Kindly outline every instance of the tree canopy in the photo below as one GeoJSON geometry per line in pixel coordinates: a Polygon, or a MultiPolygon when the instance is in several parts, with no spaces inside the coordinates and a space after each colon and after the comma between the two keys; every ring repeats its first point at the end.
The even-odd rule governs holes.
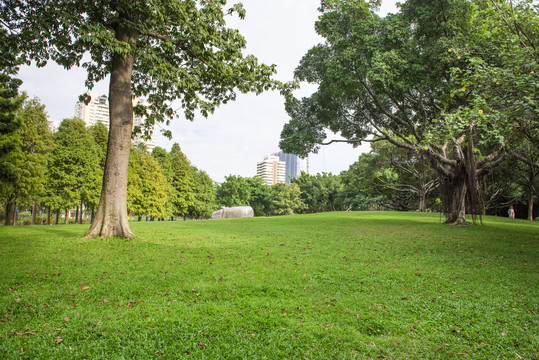
{"type": "MultiPolygon", "coordinates": [[[[514,129],[521,126],[507,126],[508,119],[498,114],[487,119],[487,109],[494,107],[503,108],[503,101],[489,95],[487,83],[481,88],[479,79],[483,79],[474,66],[481,62],[464,56],[465,51],[489,62],[491,55],[484,55],[483,42],[488,42],[484,19],[493,19],[485,15],[487,11],[495,11],[498,17],[503,16],[494,6],[508,2],[493,1],[490,8],[482,9],[482,2],[471,2],[467,0],[445,0],[434,2],[423,0],[408,0],[402,4],[399,13],[380,18],[365,0],[344,1],[322,1],[321,14],[315,29],[326,41],[308,51],[296,69],[295,76],[297,80],[318,84],[318,90],[310,97],[298,99],[291,95],[287,97],[285,107],[291,119],[282,132],[281,149],[303,155],[336,141],[343,141],[357,145],[365,141],[384,141],[424,156],[436,170],[441,181],[442,196],[447,222],[464,223],[466,206],[473,213],[482,213],[480,178],[503,161],[509,148],[505,139],[515,135],[514,129]],[[341,134],[345,140],[326,140],[327,129],[341,134]],[[484,106],[487,99],[490,105],[484,106]]],[[[520,23],[529,22],[526,26],[515,23],[517,33],[507,38],[499,37],[499,44],[536,42],[525,29],[533,27],[530,18],[537,18],[537,7],[523,7],[528,15],[519,18],[520,23]]],[[[536,109],[537,97],[535,74],[517,64],[523,76],[516,86],[529,86],[528,97],[522,100],[530,107],[536,109]]],[[[519,53],[523,62],[538,64],[532,50],[519,53]]],[[[512,73],[510,67],[503,67],[508,73],[512,73]]]]}
{"type": "Polygon", "coordinates": [[[226,17],[236,14],[243,19],[245,12],[240,4],[226,8],[226,2],[222,0],[160,0],[152,1],[112,0],[60,0],[55,2],[36,0],[0,0],[0,45],[7,50],[0,53],[0,63],[13,69],[22,64],[34,61],[41,67],[51,60],[67,68],[80,65],[87,70],[86,86],[91,89],[95,83],[110,74],[109,98],[110,110],[110,128],[103,186],[98,210],[87,236],[133,236],[127,221],[126,195],[129,153],[134,113],[145,117],[146,134],[155,122],[167,122],[172,118],[181,114],[192,121],[197,111],[207,117],[218,106],[236,98],[237,92],[260,92],[270,89],[281,88],[281,84],[271,78],[276,67],[258,63],[254,56],[242,54],[247,41],[237,31],[226,27],[226,17]],[[138,104],[133,110],[132,97],[144,97],[146,101],[138,104]],[[175,99],[181,100],[181,108],[171,106],[175,99]]]}

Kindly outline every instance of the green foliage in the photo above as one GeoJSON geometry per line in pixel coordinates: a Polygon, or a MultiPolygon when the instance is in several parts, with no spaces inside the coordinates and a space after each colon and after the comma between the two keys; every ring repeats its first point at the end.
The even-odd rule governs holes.
{"type": "Polygon", "coordinates": [[[430,162],[440,178],[445,213],[448,222],[463,223],[465,209],[477,214],[483,209],[481,178],[504,160],[505,154],[514,144],[509,141],[525,129],[536,128],[536,117],[530,116],[537,111],[537,75],[532,69],[537,66],[537,7],[524,0],[508,14],[510,2],[472,2],[465,0],[408,0],[402,4],[399,13],[382,18],[376,15],[364,0],[325,2],[315,29],[326,41],[308,51],[295,71],[296,80],[318,84],[318,90],[308,98],[298,99],[289,93],[285,106],[291,120],[282,130],[280,147],[287,152],[305,155],[335,141],[345,141],[358,146],[363,141],[384,140],[422,156],[430,162]],[[327,130],[341,134],[345,140],[326,140],[327,130]],[[488,30],[497,22],[498,29],[504,20],[512,31],[488,30]],[[507,46],[503,36],[512,38],[514,46],[507,46]],[[518,111],[524,111],[526,116],[519,116],[518,111]],[[520,100],[515,94],[523,95],[520,100]]]}
{"type": "Polygon", "coordinates": [[[6,181],[11,182],[16,181],[16,175],[11,163],[4,158],[14,149],[14,145],[11,140],[7,135],[11,134],[17,130],[19,124],[16,118],[16,113],[19,109],[23,101],[23,97],[18,96],[18,91],[21,81],[13,78],[4,73],[0,73],[0,181],[6,181]]]}
{"type": "Polygon", "coordinates": [[[49,156],[47,164],[47,187],[44,198],[43,203],[55,210],[74,208],[82,199],[90,208],[95,207],[98,202],[103,173],[103,169],[100,165],[100,159],[101,150],[96,143],[91,133],[86,129],[85,124],[81,119],[64,119],[60,124],[58,130],[54,135],[55,145],[49,156]]]}
{"type": "Polygon", "coordinates": [[[178,113],[170,103],[179,98],[183,104],[180,108],[188,119],[194,119],[196,109],[204,116],[211,114],[219,105],[235,99],[237,91],[257,93],[282,86],[271,79],[276,67],[259,64],[255,57],[242,52],[246,42],[236,29],[226,28],[225,16],[236,14],[243,18],[246,14],[240,4],[227,8],[223,0],[188,1],[166,0],[143,2],[101,0],[95,1],[82,0],[49,2],[39,0],[1,1],[1,30],[7,51],[2,53],[0,61],[12,67],[35,60],[38,66],[43,66],[51,59],[65,68],[82,65],[87,71],[86,87],[90,88],[109,74],[115,57],[125,59],[132,55],[134,59],[131,91],[134,96],[146,98],[147,103],[138,105],[134,112],[145,117],[146,134],[155,122],[167,122],[178,113]]]}
{"type": "Polygon", "coordinates": [[[189,209],[189,214],[198,219],[211,217],[212,212],[217,209],[216,200],[216,191],[214,182],[205,171],[195,169],[193,176],[193,182],[194,186],[193,193],[193,201],[191,206],[189,209]]]}
{"type": "Polygon", "coordinates": [[[439,215],[389,212],[351,212],[222,221],[156,222],[131,223],[138,236],[135,240],[102,239],[98,241],[81,239],[85,227],[76,224],[57,227],[36,226],[0,227],[0,267],[5,270],[0,280],[1,340],[0,357],[11,359],[44,359],[123,358],[270,359],[426,359],[533,359],[537,352],[539,289],[539,247],[536,223],[485,216],[483,227],[450,227],[441,225],[439,215]]]}
{"type": "Polygon", "coordinates": [[[291,215],[299,213],[306,209],[306,205],[303,202],[301,198],[301,191],[298,185],[293,183],[289,185],[281,183],[279,183],[272,186],[272,190],[275,192],[273,203],[273,213],[277,215],[291,215]]]}
{"type": "Polygon", "coordinates": [[[344,210],[342,200],[340,197],[343,187],[340,176],[325,173],[312,175],[302,172],[300,178],[292,179],[292,183],[297,185],[301,192],[301,198],[305,205],[305,212],[311,213],[331,211],[344,210]]]}
{"type": "Polygon", "coordinates": [[[52,145],[52,138],[50,132],[45,108],[37,98],[29,99],[25,93],[21,96],[22,105],[15,114],[15,120],[18,124],[16,130],[6,134],[2,134],[0,143],[10,144],[11,150],[4,156],[3,161],[9,169],[9,175],[1,182],[0,193],[1,198],[8,199],[7,203],[35,199],[42,190],[45,181],[44,174],[47,161],[46,156],[52,145]]]}
{"type": "Polygon", "coordinates": [[[169,215],[166,211],[166,206],[168,194],[168,183],[157,161],[149,154],[143,150],[132,148],[130,156],[127,195],[127,207],[130,214],[137,216],[145,215],[154,218],[163,218],[169,215]]]}
{"type": "Polygon", "coordinates": [[[176,142],[172,147],[170,152],[172,177],[170,183],[174,189],[174,194],[171,199],[173,207],[173,214],[184,216],[188,214],[189,209],[194,203],[194,190],[195,192],[194,176],[195,170],[187,158],[182,152],[179,145],[176,142]]]}
{"type": "Polygon", "coordinates": [[[225,182],[218,185],[216,190],[217,204],[221,206],[231,207],[236,206],[248,206],[249,204],[251,193],[251,188],[248,179],[240,176],[230,175],[225,177],[225,182]]]}

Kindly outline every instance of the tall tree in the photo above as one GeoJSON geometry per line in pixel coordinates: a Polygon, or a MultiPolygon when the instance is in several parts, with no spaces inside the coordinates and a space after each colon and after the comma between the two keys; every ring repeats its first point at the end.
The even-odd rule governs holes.
{"type": "Polygon", "coordinates": [[[155,146],[152,151],[152,157],[157,161],[161,168],[163,174],[166,178],[167,182],[167,194],[166,213],[170,213],[172,215],[177,214],[174,210],[176,201],[178,195],[176,190],[172,184],[173,180],[173,175],[172,158],[171,154],[161,147],[155,146]]]}
{"type": "Polygon", "coordinates": [[[18,96],[18,88],[22,82],[9,76],[8,74],[0,73],[0,181],[13,181],[15,176],[15,171],[9,161],[6,161],[6,156],[14,149],[14,145],[8,135],[14,133],[19,126],[19,124],[16,118],[16,113],[23,101],[23,97],[18,96]]]}
{"type": "Polygon", "coordinates": [[[55,146],[49,158],[48,167],[49,177],[51,189],[54,189],[56,193],[54,197],[60,200],[60,207],[67,211],[72,208],[76,207],[78,203],[82,200],[91,202],[94,198],[96,188],[100,182],[102,173],[99,164],[99,158],[96,145],[92,136],[87,130],[83,121],[75,118],[73,119],[65,119],[61,122],[57,132],[54,134],[55,146]]]}
{"type": "Polygon", "coordinates": [[[443,189],[444,211],[448,223],[465,223],[466,199],[473,214],[481,211],[478,179],[503,160],[505,153],[504,145],[491,140],[479,148],[477,139],[486,136],[491,139],[492,132],[476,126],[478,120],[462,122],[462,115],[450,116],[467,103],[468,88],[464,86],[455,87],[451,77],[452,69],[462,62],[451,50],[467,42],[467,36],[472,32],[473,4],[466,0],[444,0],[433,2],[426,0],[409,0],[402,4],[400,13],[379,18],[365,0],[328,0],[322,2],[320,18],[316,25],[317,31],[327,42],[312,48],[303,58],[295,73],[296,79],[318,84],[318,91],[309,97],[300,100],[288,95],[286,109],[291,119],[282,132],[281,149],[305,155],[312,150],[316,151],[321,144],[344,141],[357,145],[365,141],[388,141],[392,144],[424,155],[438,172],[443,189]],[[341,133],[344,139],[326,141],[326,129],[341,133]]]}
{"type": "Polygon", "coordinates": [[[172,178],[170,182],[174,190],[172,200],[172,210],[174,215],[181,215],[185,219],[188,213],[189,209],[193,204],[194,200],[194,191],[195,187],[194,180],[194,174],[195,170],[177,143],[174,143],[171,149],[170,153],[172,178]]]}
{"type": "Polygon", "coordinates": [[[217,207],[216,202],[216,191],[214,182],[206,172],[195,169],[193,176],[194,189],[193,194],[193,202],[189,209],[189,214],[197,218],[198,219],[211,217],[212,212],[216,210],[217,207]]]}
{"type": "Polygon", "coordinates": [[[168,215],[166,212],[167,194],[167,181],[157,161],[148,153],[143,149],[131,148],[132,153],[129,164],[129,178],[127,196],[127,207],[129,212],[134,215],[139,216],[145,215],[152,218],[163,218],[168,215]]]}
{"type": "Polygon", "coordinates": [[[98,121],[97,123],[89,127],[87,130],[93,141],[96,156],[98,160],[93,166],[96,166],[94,175],[96,181],[92,181],[82,198],[87,209],[90,209],[92,213],[92,219],[94,213],[98,206],[100,197],[106,158],[107,146],[108,130],[105,125],[98,121]]]}
{"type": "Polygon", "coordinates": [[[273,185],[271,190],[275,192],[273,203],[273,212],[277,215],[291,215],[302,212],[306,207],[301,198],[301,191],[298,185],[294,183],[289,185],[282,183],[278,183],[273,185]]]}
{"type": "Polygon", "coordinates": [[[246,206],[250,205],[251,188],[247,178],[234,175],[225,176],[225,181],[217,186],[216,194],[217,200],[217,205],[222,206],[230,207],[237,206],[246,206]]]}
{"type": "Polygon", "coordinates": [[[27,200],[34,200],[42,190],[45,177],[46,155],[52,143],[48,120],[45,111],[45,107],[37,98],[29,99],[24,93],[22,108],[15,114],[19,126],[15,132],[2,136],[6,142],[13,145],[5,160],[11,170],[8,177],[0,182],[0,195],[6,199],[6,225],[14,225],[16,221],[16,207],[18,201],[27,200]]]}
{"type": "Polygon", "coordinates": [[[241,5],[235,5],[226,10],[224,0],[158,0],[149,2],[137,0],[61,0],[52,2],[39,0],[0,0],[0,30],[6,34],[8,51],[2,53],[1,64],[9,64],[13,54],[17,54],[17,61],[11,61],[12,67],[35,60],[40,67],[50,59],[67,68],[82,65],[88,72],[87,87],[92,88],[95,83],[110,74],[109,100],[110,104],[110,130],[102,193],[98,210],[87,236],[134,236],[128,225],[126,201],[129,155],[133,121],[133,112],[146,117],[146,124],[151,125],[157,121],[166,121],[176,115],[176,107],[171,106],[172,100],[181,99],[183,112],[188,119],[193,119],[197,110],[204,116],[211,114],[217,106],[235,99],[237,91],[258,93],[279,86],[271,77],[275,71],[274,66],[260,65],[254,56],[244,56],[245,39],[235,30],[226,27],[225,16],[237,13],[242,19],[245,13],[241,5]],[[132,96],[147,98],[147,105],[140,104],[133,110],[132,96]]]}

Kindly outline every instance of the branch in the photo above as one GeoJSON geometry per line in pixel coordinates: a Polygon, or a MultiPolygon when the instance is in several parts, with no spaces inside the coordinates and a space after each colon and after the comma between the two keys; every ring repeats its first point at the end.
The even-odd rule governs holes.
{"type": "Polygon", "coordinates": [[[532,161],[529,159],[527,159],[524,157],[515,152],[511,154],[519,160],[523,162],[532,167],[539,168],[539,163],[536,163],[532,161]]]}
{"type": "Polygon", "coordinates": [[[481,176],[487,173],[493,168],[497,166],[506,158],[507,154],[508,153],[504,152],[497,159],[493,159],[490,163],[477,170],[476,174],[478,175],[476,176],[481,176]]]}

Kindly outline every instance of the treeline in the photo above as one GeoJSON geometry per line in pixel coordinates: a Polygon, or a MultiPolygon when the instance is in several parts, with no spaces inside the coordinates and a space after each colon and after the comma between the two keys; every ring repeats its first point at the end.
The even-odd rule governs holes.
{"type": "MultiPolygon", "coordinates": [[[[16,91],[9,94],[3,91],[4,106],[11,104],[13,116],[1,123],[11,125],[10,129],[1,126],[0,149],[0,200],[3,210],[1,218],[6,225],[15,225],[19,221],[26,223],[38,223],[37,213],[41,213],[44,224],[59,223],[62,216],[64,223],[69,223],[73,208],[75,212],[71,222],[82,223],[84,218],[92,218],[99,203],[107,148],[108,130],[101,122],[87,128],[81,119],[63,119],[55,133],[51,132],[44,105],[37,99],[31,99],[25,94],[17,96],[16,91]]],[[[154,148],[151,155],[142,144],[131,149],[127,201],[128,213],[133,216],[150,220],[181,217],[206,218],[217,208],[215,184],[208,174],[192,166],[177,144],[173,145],[170,153],[159,147],[154,148]]],[[[1,89],[6,89],[12,79],[6,78],[1,89]]]]}
{"type": "MultiPolygon", "coordinates": [[[[172,220],[191,218],[200,219],[207,218],[221,206],[252,205],[256,216],[268,216],[351,210],[442,211],[439,177],[428,160],[420,153],[395,146],[387,142],[374,142],[370,152],[362,155],[348,170],[337,175],[324,173],[313,175],[304,173],[289,184],[266,185],[260,178],[229,175],[222,184],[215,183],[208,174],[192,165],[176,143],[169,152],[157,146],[150,152],[142,145],[132,148],[129,163],[127,206],[130,215],[139,220],[172,220]]],[[[37,100],[24,95],[10,99],[17,109],[15,118],[6,123],[15,124],[9,132],[5,131],[0,138],[0,200],[4,210],[2,218],[8,226],[18,222],[37,223],[36,215],[41,212],[44,223],[73,222],[79,223],[92,217],[99,203],[107,145],[108,129],[101,123],[88,127],[79,119],[64,119],[54,134],[50,131],[44,106],[37,100]],[[75,210],[73,219],[69,219],[71,210],[75,210]],[[20,216],[28,209],[27,216],[20,216]]],[[[489,174],[489,181],[483,183],[485,196],[484,214],[507,216],[509,206],[515,207],[517,217],[533,219],[538,214],[534,202],[539,184],[536,171],[517,158],[510,158],[489,174]]],[[[529,156],[535,155],[538,149],[530,149],[529,156]]]]}

